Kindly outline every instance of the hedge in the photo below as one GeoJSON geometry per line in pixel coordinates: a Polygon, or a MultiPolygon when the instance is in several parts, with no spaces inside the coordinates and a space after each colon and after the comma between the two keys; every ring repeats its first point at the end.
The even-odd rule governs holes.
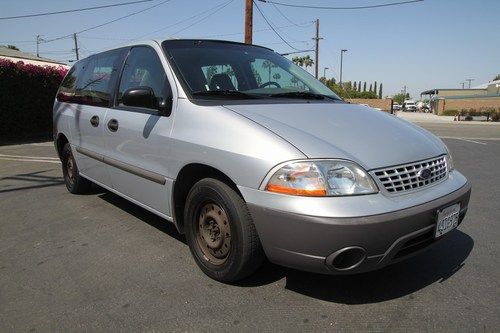
{"type": "Polygon", "coordinates": [[[31,138],[44,136],[49,137],[52,131],[52,110],[57,90],[68,69],[61,67],[57,68],[48,66],[43,67],[29,64],[25,64],[21,61],[16,63],[4,59],[0,59],[0,140],[20,140],[31,138]]]}

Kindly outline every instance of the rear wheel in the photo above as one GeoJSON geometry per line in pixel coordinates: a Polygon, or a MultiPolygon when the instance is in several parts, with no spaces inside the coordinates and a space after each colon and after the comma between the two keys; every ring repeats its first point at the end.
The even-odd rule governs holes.
{"type": "Polygon", "coordinates": [[[63,149],[61,157],[62,163],[62,168],[65,184],[69,192],[75,194],[82,194],[87,193],[90,189],[92,183],[88,180],[80,176],[78,168],[72,152],[70,144],[66,143],[63,149]]]}
{"type": "Polygon", "coordinates": [[[188,195],[185,207],[184,218],[186,229],[186,237],[191,251],[196,262],[203,272],[212,278],[224,282],[234,282],[242,279],[253,273],[263,262],[264,256],[258,235],[247,207],[243,199],[228,185],[218,180],[207,178],[200,181],[194,185],[188,195]]]}

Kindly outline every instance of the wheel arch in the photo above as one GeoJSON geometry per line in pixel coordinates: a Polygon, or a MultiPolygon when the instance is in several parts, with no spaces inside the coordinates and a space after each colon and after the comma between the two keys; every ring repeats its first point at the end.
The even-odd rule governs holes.
{"type": "Polygon", "coordinates": [[[213,178],[221,181],[232,188],[240,197],[243,197],[236,184],[226,173],[212,166],[200,163],[191,163],[184,166],[179,172],[173,185],[172,194],[172,213],[174,222],[178,230],[182,234],[184,234],[184,210],[187,197],[189,192],[194,185],[196,183],[200,180],[206,178],[213,178]]]}
{"type": "Polygon", "coordinates": [[[55,142],[56,150],[58,154],[58,157],[61,158],[63,149],[66,143],[69,143],[69,141],[66,135],[62,133],[58,133],[55,142]]]}

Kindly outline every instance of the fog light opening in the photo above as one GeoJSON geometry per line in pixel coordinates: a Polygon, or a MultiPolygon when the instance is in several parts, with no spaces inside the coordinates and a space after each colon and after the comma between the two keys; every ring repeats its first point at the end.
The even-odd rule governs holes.
{"type": "Polygon", "coordinates": [[[351,246],[339,250],[327,257],[326,262],[327,266],[336,270],[343,271],[354,269],[358,266],[365,260],[366,256],[366,252],[364,248],[355,246],[351,246]]]}

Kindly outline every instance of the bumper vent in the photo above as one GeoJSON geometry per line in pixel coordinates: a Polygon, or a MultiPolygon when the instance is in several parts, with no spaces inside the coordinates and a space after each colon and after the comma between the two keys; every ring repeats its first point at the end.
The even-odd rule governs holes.
{"type": "Polygon", "coordinates": [[[417,189],[437,183],[445,179],[447,175],[447,169],[445,156],[440,156],[440,157],[413,163],[388,168],[380,169],[373,171],[373,174],[380,184],[390,193],[400,193],[417,189]]]}

